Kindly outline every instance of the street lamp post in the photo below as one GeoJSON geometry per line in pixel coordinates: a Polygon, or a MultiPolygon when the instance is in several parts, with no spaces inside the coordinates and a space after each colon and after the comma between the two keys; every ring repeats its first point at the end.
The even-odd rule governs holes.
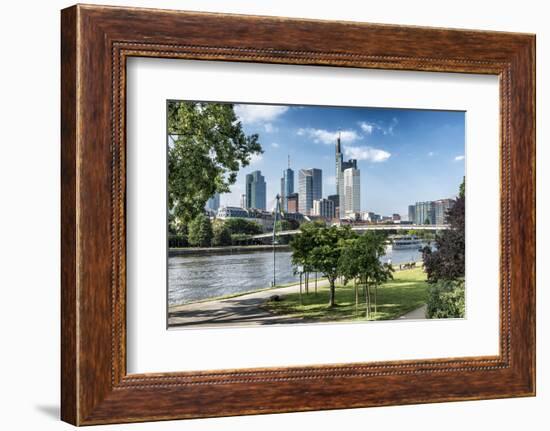
{"type": "Polygon", "coordinates": [[[276,228],[279,214],[280,210],[280,195],[278,194],[277,193],[276,197],[274,221],[273,230],[273,236],[272,240],[273,250],[273,277],[272,286],[275,287],[276,283],[276,228]]]}

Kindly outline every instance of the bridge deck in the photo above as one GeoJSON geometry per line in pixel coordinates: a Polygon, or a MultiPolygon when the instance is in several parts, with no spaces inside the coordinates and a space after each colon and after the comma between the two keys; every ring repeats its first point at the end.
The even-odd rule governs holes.
{"type": "MultiPolygon", "coordinates": [[[[369,230],[378,231],[396,231],[423,230],[434,231],[450,229],[448,225],[365,225],[363,226],[353,226],[350,228],[354,231],[365,231],[369,230]]],[[[300,232],[300,230],[287,230],[283,231],[277,232],[277,236],[283,236],[294,235],[300,232]]],[[[273,233],[267,233],[255,235],[251,238],[256,239],[269,238],[273,236],[273,233]]]]}

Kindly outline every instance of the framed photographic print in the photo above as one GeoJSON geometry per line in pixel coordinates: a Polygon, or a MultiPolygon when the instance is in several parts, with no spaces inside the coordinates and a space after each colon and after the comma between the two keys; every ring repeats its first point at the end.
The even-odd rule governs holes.
{"type": "Polygon", "coordinates": [[[81,425],[527,396],[535,395],[535,36],[520,34],[80,5],[62,10],[62,420],[81,425]]]}

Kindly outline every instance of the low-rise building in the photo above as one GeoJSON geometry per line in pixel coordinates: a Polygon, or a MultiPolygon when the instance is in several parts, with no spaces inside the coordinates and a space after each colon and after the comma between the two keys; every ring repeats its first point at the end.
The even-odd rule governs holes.
{"type": "Polygon", "coordinates": [[[334,201],[327,199],[323,198],[319,199],[313,201],[313,206],[312,215],[321,217],[327,219],[331,219],[335,217],[335,212],[334,201]]]}

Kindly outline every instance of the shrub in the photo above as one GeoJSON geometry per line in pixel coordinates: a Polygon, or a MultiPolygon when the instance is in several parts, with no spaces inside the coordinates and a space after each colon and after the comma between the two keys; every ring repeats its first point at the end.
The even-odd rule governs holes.
{"type": "Polygon", "coordinates": [[[193,219],[189,225],[188,241],[191,246],[204,247],[210,247],[213,235],[212,230],[212,226],[210,220],[207,216],[203,214],[199,214],[195,219],[193,219]]]}
{"type": "Polygon", "coordinates": [[[429,318],[463,318],[465,315],[465,290],[464,279],[454,281],[446,280],[441,280],[431,285],[428,294],[427,309],[426,316],[429,318]]]}
{"type": "Polygon", "coordinates": [[[229,230],[224,223],[216,223],[213,227],[213,231],[212,246],[228,246],[232,244],[231,234],[229,230]]]}

